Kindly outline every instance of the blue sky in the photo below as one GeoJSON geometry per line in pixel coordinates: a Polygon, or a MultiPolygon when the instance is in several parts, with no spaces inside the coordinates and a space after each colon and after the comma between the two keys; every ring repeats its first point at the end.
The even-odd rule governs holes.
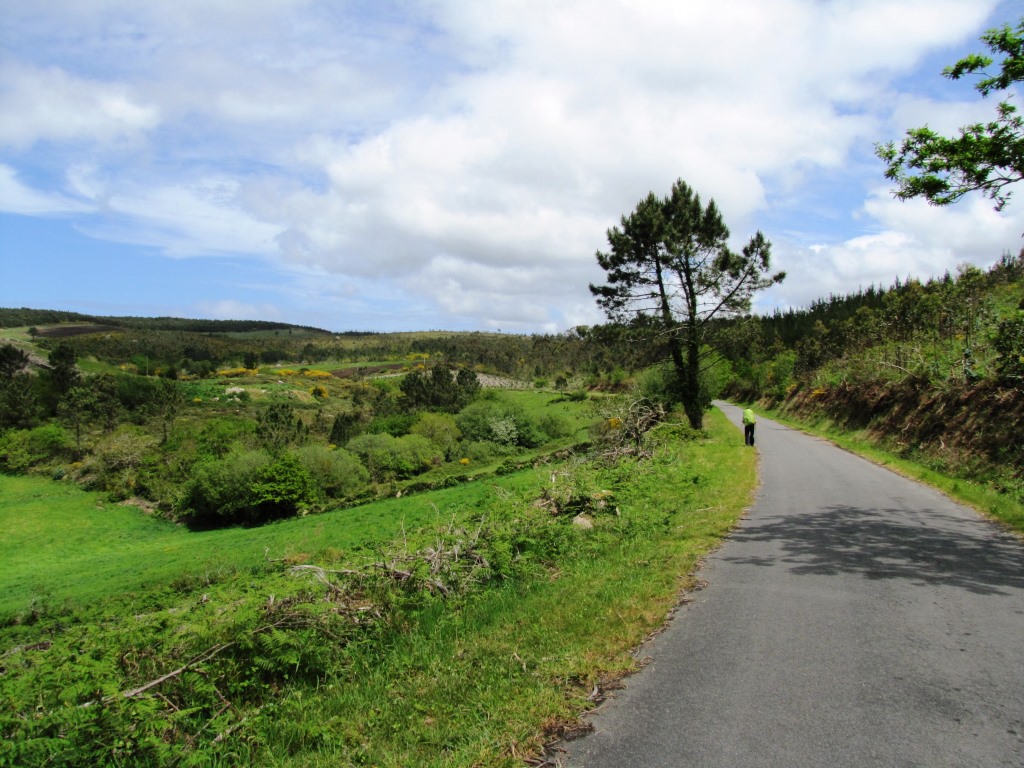
{"type": "Polygon", "coordinates": [[[985,266],[1022,246],[1024,204],[1014,201],[1000,214],[979,197],[945,209],[893,200],[872,147],[925,123],[947,132],[993,113],[967,83],[950,83],[938,74],[961,55],[983,49],[977,38],[986,29],[1024,17],[1024,0],[685,0],[494,0],[477,4],[458,0],[177,0],[173,3],[126,0],[0,1],[0,306],[62,309],[97,314],[280,320],[338,331],[443,329],[554,332],[603,320],[586,286],[603,279],[593,253],[606,247],[605,231],[650,191],[665,195],[677,177],[720,205],[738,248],[759,228],[773,243],[774,262],[789,278],[757,299],[757,310],[806,306],[814,299],[904,277],[937,275],[964,262],[985,266]]]}

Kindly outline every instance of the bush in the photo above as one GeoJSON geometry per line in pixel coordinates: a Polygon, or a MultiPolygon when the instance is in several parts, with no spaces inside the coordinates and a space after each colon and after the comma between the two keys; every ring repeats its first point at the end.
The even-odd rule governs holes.
{"type": "Polygon", "coordinates": [[[299,462],[309,473],[324,495],[334,499],[350,497],[359,493],[369,481],[369,474],[357,455],[344,449],[333,449],[320,445],[308,445],[298,449],[293,453],[299,462]]]}
{"type": "Polygon", "coordinates": [[[1003,320],[999,325],[993,339],[993,345],[999,356],[998,368],[1000,376],[1005,380],[1018,382],[1024,379],[1024,306],[1013,315],[1003,320]]]}
{"type": "Polygon", "coordinates": [[[374,418],[368,426],[367,431],[373,434],[387,434],[396,437],[400,437],[409,433],[411,428],[417,420],[416,414],[412,413],[395,413],[374,418]]]}
{"type": "Polygon", "coordinates": [[[572,434],[573,430],[568,420],[559,414],[548,413],[543,415],[538,419],[537,424],[539,430],[551,440],[555,440],[566,437],[572,434]]]}
{"type": "Polygon", "coordinates": [[[266,405],[257,415],[255,433],[261,444],[269,450],[276,453],[289,444],[302,439],[304,430],[302,421],[296,416],[294,407],[290,403],[282,402],[276,402],[266,405]]]}
{"type": "Polygon", "coordinates": [[[636,392],[644,399],[661,406],[667,410],[682,402],[682,392],[673,364],[669,362],[664,362],[645,369],[637,378],[636,392]]]}
{"type": "Polygon", "coordinates": [[[272,462],[268,454],[261,451],[236,451],[220,459],[211,459],[199,463],[192,469],[192,478],[186,486],[179,504],[179,512],[182,519],[192,525],[207,526],[222,526],[246,521],[252,517],[252,497],[250,490],[260,471],[272,462]]]}
{"type": "Polygon", "coordinates": [[[57,424],[48,424],[28,430],[9,430],[0,437],[0,466],[11,472],[24,472],[35,466],[60,458],[71,448],[71,439],[65,429],[57,424]]]}
{"type": "Polygon", "coordinates": [[[495,458],[507,455],[513,451],[507,448],[502,447],[492,442],[482,441],[462,442],[460,449],[461,457],[469,460],[469,463],[476,465],[486,463],[495,458]]]}
{"type": "MultiPolygon", "coordinates": [[[[647,368],[637,376],[636,391],[641,397],[668,410],[684,402],[683,391],[672,362],[666,361],[647,368]]],[[[726,385],[733,377],[731,365],[724,359],[700,372],[700,406],[704,411],[710,408],[712,400],[720,395],[726,385]]]]}
{"type": "Polygon", "coordinates": [[[245,522],[260,522],[293,516],[319,501],[320,495],[311,473],[303,466],[295,455],[286,453],[274,461],[259,468],[255,473],[251,491],[251,507],[249,519],[245,522]]]}
{"type": "Polygon", "coordinates": [[[237,451],[221,459],[201,462],[193,468],[192,478],[186,487],[179,504],[179,516],[191,525],[199,527],[217,527],[235,524],[254,524],[295,515],[316,504],[321,498],[320,489],[312,473],[295,454],[285,453],[274,459],[264,451],[237,451]]]}
{"type": "Polygon", "coordinates": [[[428,439],[420,435],[408,435],[399,438],[383,434],[367,434],[356,437],[347,444],[346,448],[361,457],[373,480],[378,481],[407,478],[427,470],[434,464],[434,458],[440,459],[435,448],[428,439]]]}
{"type": "Polygon", "coordinates": [[[161,395],[161,382],[157,379],[137,375],[123,374],[116,374],[114,381],[116,387],[117,397],[122,406],[129,411],[147,412],[153,410],[161,395]]]}
{"type": "Polygon", "coordinates": [[[469,405],[456,416],[456,423],[465,438],[470,441],[489,441],[505,446],[530,447],[538,445],[542,442],[542,435],[523,409],[517,405],[498,399],[494,400],[480,400],[469,405]]]}
{"type": "Polygon", "coordinates": [[[199,450],[208,457],[221,458],[228,454],[231,450],[255,434],[255,425],[253,421],[229,416],[213,418],[204,425],[197,438],[199,450]]]}
{"type": "Polygon", "coordinates": [[[428,439],[445,459],[454,459],[458,448],[458,443],[462,435],[453,416],[441,413],[423,412],[409,431],[413,434],[420,435],[428,439]]]}
{"type": "Polygon", "coordinates": [[[95,448],[95,467],[98,475],[93,479],[94,486],[109,492],[116,498],[127,498],[138,493],[140,469],[157,443],[157,439],[140,427],[129,425],[122,425],[109,435],[105,435],[95,448]]]}
{"type": "Polygon", "coordinates": [[[424,371],[412,371],[403,378],[400,388],[406,400],[414,408],[428,408],[455,412],[473,400],[481,389],[475,373],[467,370],[461,370],[455,375],[445,366],[436,366],[428,373],[424,371]]]}

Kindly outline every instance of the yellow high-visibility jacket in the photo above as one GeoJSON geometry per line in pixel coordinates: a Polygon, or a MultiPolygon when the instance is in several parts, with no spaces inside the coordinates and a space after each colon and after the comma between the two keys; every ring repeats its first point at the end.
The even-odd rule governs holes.
{"type": "Polygon", "coordinates": [[[746,408],[743,412],[742,420],[743,424],[756,424],[756,418],[754,413],[751,408],[746,408]]]}

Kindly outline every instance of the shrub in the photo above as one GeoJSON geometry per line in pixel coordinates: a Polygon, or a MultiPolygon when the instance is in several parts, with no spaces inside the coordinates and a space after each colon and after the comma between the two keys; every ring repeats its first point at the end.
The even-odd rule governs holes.
{"type": "Polygon", "coordinates": [[[408,435],[398,438],[384,434],[366,434],[355,438],[345,447],[361,457],[371,476],[376,481],[407,478],[425,471],[431,467],[437,454],[436,450],[428,439],[420,435],[408,435]]]}
{"type": "Polygon", "coordinates": [[[246,522],[259,522],[293,516],[317,502],[320,496],[318,489],[310,472],[303,466],[294,454],[285,453],[271,463],[265,465],[256,470],[251,490],[251,508],[246,522]]]}
{"type": "Polygon", "coordinates": [[[344,449],[333,449],[320,445],[308,445],[295,450],[294,454],[298,461],[309,473],[324,495],[330,498],[344,498],[356,495],[369,482],[369,475],[356,454],[344,449]]]}
{"type": "Polygon", "coordinates": [[[179,505],[180,516],[190,524],[213,527],[238,523],[257,523],[294,515],[318,502],[322,496],[312,474],[294,454],[284,454],[274,460],[261,451],[231,453],[221,460],[203,462],[196,466],[179,505]]]}
{"type": "Polygon", "coordinates": [[[418,418],[415,413],[395,413],[376,417],[372,419],[367,428],[367,431],[374,434],[387,434],[396,437],[400,437],[404,435],[409,434],[410,430],[418,418]]]}
{"type": "Polygon", "coordinates": [[[1014,314],[1003,320],[999,325],[993,339],[993,345],[999,356],[998,368],[1000,376],[1006,380],[1018,382],[1024,378],[1024,306],[1014,314]]]}
{"type": "MultiPolygon", "coordinates": [[[[674,406],[684,402],[682,389],[672,363],[666,361],[647,368],[637,377],[636,390],[641,397],[668,410],[674,406]]],[[[700,372],[700,407],[706,411],[710,407],[712,399],[720,395],[725,385],[732,377],[731,367],[727,361],[722,360],[700,372]]]]}
{"type": "Polygon", "coordinates": [[[217,372],[218,375],[226,378],[233,378],[251,376],[258,376],[259,373],[257,369],[251,369],[242,367],[244,368],[235,368],[219,370],[217,372]]]}
{"type": "Polygon", "coordinates": [[[538,420],[537,425],[539,430],[550,439],[554,440],[566,437],[572,434],[572,428],[568,420],[559,414],[550,413],[542,415],[538,420]]]}
{"type": "Polygon", "coordinates": [[[62,457],[71,447],[71,439],[67,432],[58,424],[48,424],[28,430],[9,430],[0,437],[0,465],[9,472],[24,472],[34,466],[62,457]]]}
{"type": "Polygon", "coordinates": [[[118,374],[115,378],[117,397],[123,407],[128,410],[146,412],[152,410],[159,399],[161,383],[159,380],[143,376],[124,374],[118,374]]]}
{"type": "Polygon", "coordinates": [[[200,451],[208,457],[221,458],[228,454],[232,449],[255,433],[255,425],[251,420],[238,418],[230,416],[225,416],[212,419],[205,424],[197,437],[198,446],[200,451]]]}
{"type": "Polygon", "coordinates": [[[541,444],[543,436],[520,406],[501,400],[479,400],[464,408],[456,417],[456,423],[466,439],[473,441],[488,441],[507,446],[532,447],[541,444]]]}
{"type": "Polygon", "coordinates": [[[454,417],[448,414],[428,412],[424,412],[419,417],[416,423],[411,427],[410,432],[427,438],[444,458],[449,459],[454,458],[461,434],[454,417]]]}
{"type": "Polygon", "coordinates": [[[476,374],[464,369],[454,375],[449,369],[443,366],[434,366],[429,374],[425,371],[412,371],[404,377],[400,386],[403,395],[413,408],[429,408],[455,412],[471,402],[479,392],[480,387],[476,374]]]}
{"type": "Polygon", "coordinates": [[[140,470],[158,441],[142,428],[130,425],[122,425],[105,437],[96,445],[94,467],[96,474],[92,481],[94,486],[111,493],[115,498],[127,498],[138,493],[140,470]]]}
{"type": "Polygon", "coordinates": [[[331,429],[329,437],[330,442],[335,445],[345,445],[352,439],[366,430],[366,421],[370,419],[369,415],[360,410],[352,410],[336,414],[331,429]]]}
{"type": "Polygon", "coordinates": [[[269,403],[257,414],[255,433],[261,444],[273,453],[279,451],[289,444],[301,439],[304,432],[303,424],[297,416],[291,404],[283,402],[269,403]]]}
{"type": "Polygon", "coordinates": [[[130,425],[123,425],[105,437],[96,445],[95,454],[107,471],[114,472],[127,469],[137,469],[143,462],[146,452],[157,444],[157,440],[142,428],[130,425]]]}
{"type": "Polygon", "coordinates": [[[481,441],[463,442],[460,449],[462,456],[474,464],[483,464],[495,458],[514,452],[509,449],[499,446],[493,442],[481,441]]]}
{"type": "Polygon", "coordinates": [[[664,362],[645,369],[637,378],[637,391],[641,398],[669,409],[682,401],[681,389],[672,362],[664,362]]]}
{"type": "Polygon", "coordinates": [[[193,468],[191,479],[186,486],[178,505],[181,518],[190,524],[202,526],[221,526],[246,521],[252,517],[253,500],[250,490],[260,471],[272,461],[264,451],[235,451],[220,459],[213,459],[201,462],[193,468]]]}

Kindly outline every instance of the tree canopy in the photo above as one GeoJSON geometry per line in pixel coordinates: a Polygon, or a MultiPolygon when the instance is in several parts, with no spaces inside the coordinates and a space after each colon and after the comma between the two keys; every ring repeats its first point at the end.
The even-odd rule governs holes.
{"type": "MultiPolygon", "coordinates": [[[[901,200],[922,197],[934,205],[947,205],[957,201],[970,192],[979,191],[994,201],[996,210],[1001,210],[1011,198],[1010,186],[1024,178],[1024,120],[1008,96],[996,104],[996,115],[992,121],[963,126],[955,137],[942,136],[926,126],[908,130],[899,147],[893,142],[876,145],[876,153],[886,164],[885,176],[896,184],[894,195],[901,200]]],[[[995,62],[991,56],[971,54],[943,70],[942,75],[954,81],[968,75],[980,75],[974,87],[984,98],[995,92],[1003,92],[1024,79],[1024,18],[1013,29],[1008,25],[987,31],[981,38],[990,52],[1001,59],[997,74],[987,70],[995,62]]]]}
{"type": "Polygon", "coordinates": [[[669,195],[661,199],[650,192],[628,216],[621,217],[621,225],[608,230],[609,252],[596,252],[597,261],[607,274],[607,284],[589,286],[602,308],[613,322],[652,321],[658,334],[664,339],[673,363],[677,398],[682,404],[693,427],[700,428],[707,399],[701,388],[701,366],[710,337],[708,323],[715,317],[748,312],[752,294],[784,279],[784,273],[770,274],[770,242],[758,231],[739,254],[728,248],[729,231],[714,200],[703,207],[699,195],[681,179],[676,181],[669,195]]]}

